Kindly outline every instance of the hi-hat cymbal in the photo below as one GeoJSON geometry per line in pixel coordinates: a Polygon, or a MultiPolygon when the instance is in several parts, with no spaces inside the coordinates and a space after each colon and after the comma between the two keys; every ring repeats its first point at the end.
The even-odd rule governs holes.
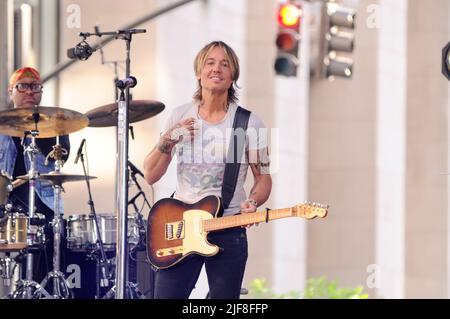
{"type": "MultiPolygon", "coordinates": [[[[89,118],[89,127],[103,127],[116,126],[118,123],[117,115],[118,113],[118,103],[113,103],[96,108],[84,114],[89,118]]],[[[154,116],[158,114],[163,111],[165,107],[163,103],[155,101],[149,100],[138,100],[134,101],[130,101],[129,110],[129,123],[137,122],[154,116]]]]}
{"type": "MultiPolygon", "coordinates": [[[[50,182],[55,185],[62,185],[63,183],[72,182],[83,181],[87,178],[83,175],[67,174],[59,172],[54,171],[49,173],[44,174],[40,174],[37,178],[39,180],[45,180],[50,182]]],[[[17,179],[26,180],[30,179],[28,175],[21,175],[23,176],[18,176],[17,179]]],[[[95,179],[98,177],[92,176],[87,176],[88,179],[95,179]]]]}
{"type": "Polygon", "coordinates": [[[39,106],[33,107],[16,108],[4,111],[0,111],[0,133],[6,135],[18,137],[23,137],[25,131],[38,130],[39,134],[36,138],[45,138],[66,135],[80,130],[89,125],[89,120],[86,115],[75,111],[58,107],[52,107],[39,106]],[[36,119],[38,121],[37,126],[35,123],[36,119]],[[38,116],[33,115],[38,114],[38,116]]]}

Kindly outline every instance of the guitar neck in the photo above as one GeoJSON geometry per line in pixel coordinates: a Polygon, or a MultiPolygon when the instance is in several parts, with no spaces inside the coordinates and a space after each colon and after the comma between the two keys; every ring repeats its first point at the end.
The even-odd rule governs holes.
{"type": "Polygon", "coordinates": [[[230,228],[239,226],[243,226],[272,220],[290,217],[294,216],[292,208],[284,208],[286,209],[281,209],[258,212],[229,216],[218,218],[206,220],[203,223],[203,230],[207,232],[230,228]]]}

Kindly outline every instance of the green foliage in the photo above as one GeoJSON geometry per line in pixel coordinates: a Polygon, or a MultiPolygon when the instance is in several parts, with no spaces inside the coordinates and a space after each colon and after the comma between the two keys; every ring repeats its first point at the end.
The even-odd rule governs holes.
{"type": "Polygon", "coordinates": [[[363,286],[358,286],[354,288],[338,288],[338,281],[329,281],[324,277],[320,277],[318,278],[312,278],[307,281],[307,285],[303,293],[303,298],[306,299],[367,299],[369,294],[363,293],[363,286]]]}
{"type": "Polygon", "coordinates": [[[287,293],[277,294],[270,288],[267,285],[266,279],[260,278],[255,279],[250,283],[249,294],[246,298],[263,299],[297,299],[301,298],[308,299],[368,299],[368,294],[364,293],[362,285],[354,288],[340,288],[337,281],[328,281],[326,277],[320,277],[318,278],[312,278],[307,281],[307,284],[303,292],[297,291],[291,291],[287,293]]]}
{"type": "Polygon", "coordinates": [[[276,294],[273,290],[267,287],[266,279],[262,278],[257,278],[252,281],[250,285],[248,298],[261,299],[296,299],[300,298],[300,291],[291,291],[287,293],[280,294],[276,294]]]}

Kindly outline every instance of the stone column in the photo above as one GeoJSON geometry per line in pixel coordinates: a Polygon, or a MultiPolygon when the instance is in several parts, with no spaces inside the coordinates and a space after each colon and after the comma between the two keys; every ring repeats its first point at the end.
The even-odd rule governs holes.
{"type": "Polygon", "coordinates": [[[367,6],[378,2],[371,0],[358,2],[355,34],[354,71],[352,79],[337,78],[333,83],[323,80],[312,80],[309,110],[308,194],[310,200],[330,204],[329,216],[322,220],[318,219],[308,222],[307,278],[325,276],[331,280],[338,280],[341,286],[365,285],[367,278],[367,267],[376,261],[375,221],[376,217],[376,121],[378,101],[378,29],[366,27],[365,22],[368,16],[367,6]]]}
{"type": "Polygon", "coordinates": [[[1,45],[0,50],[0,110],[6,109],[9,101],[8,94],[7,90],[8,88],[9,77],[13,70],[13,0],[6,0],[4,1],[0,1],[0,30],[3,30],[0,33],[0,41],[1,45]]]}
{"type": "Polygon", "coordinates": [[[367,269],[369,276],[367,283],[367,289],[377,289],[376,296],[382,298],[404,298],[404,250],[405,178],[405,158],[406,154],[405,139],[406,94],[407,28],[408,2],[403,0],[391,1],[381,0],[378,7],[373,8],[373,17],[379,21],[369,20],[368,27],[374,27],[379,29],[378,66],[378,97],[376,147],[376,167],[377,171],[376,186],[376,262],[367,269]]]}
{"type": "Polygon", "coordinates": [[[448,177],[439,173],[448,171],[448,109],[449,105],[448,82],[440,73],[441,51],[449,39],[449,13],[450,3],[445,0],[438,0],[431,2],[412,0],[408,3],[408,19],[407,46],[408,50],[407,73],[406,154],[405,233],[405,298],[448,298],[448,177]]]}

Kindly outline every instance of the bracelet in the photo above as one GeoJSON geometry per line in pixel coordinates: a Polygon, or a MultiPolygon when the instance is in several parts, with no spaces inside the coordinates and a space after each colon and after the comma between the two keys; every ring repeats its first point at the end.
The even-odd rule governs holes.
{"type": "Polygon", "coordinates": [[[249,198],[248,200],[247,198],[245,202],[247,202],[251,204],[253,206],[258,207],[258,204],[256,200],[249,198]]]}

